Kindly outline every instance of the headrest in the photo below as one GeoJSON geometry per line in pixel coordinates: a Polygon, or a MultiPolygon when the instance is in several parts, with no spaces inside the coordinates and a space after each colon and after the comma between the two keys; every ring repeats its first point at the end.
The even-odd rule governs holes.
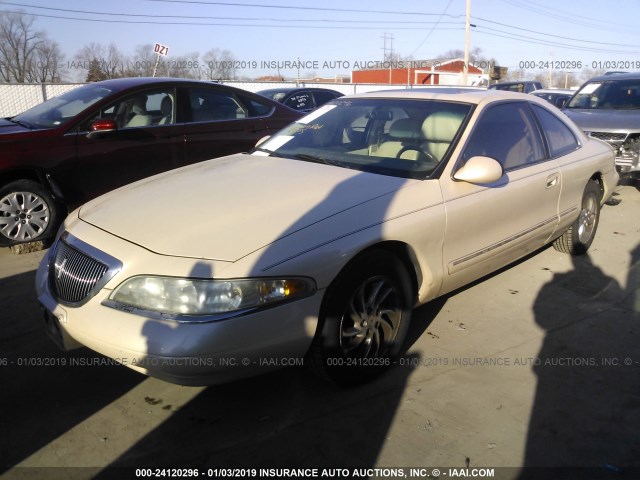
{"type": "Polygon", "coordinates": [[[173,102],[171,97],[167,95],[162,99],[160,107],[161,113],[164,115],[169,115],[173,112],[172,111],[173,102]]]}
{"type": "Polygon", "coordinates": [[[138,96],[133,99],[133,102],[131,111],[136,114],[141,115],[147,114],[146,107],[147,97],[145,96],[138,96]]]}
{"type": "Polygon", "coordinates": [[[443,111],[430,114],[425,120],[422,125],[422,133],[427,141],[436,142],[450,142],[452,141],[462,122],[464,117],[458,113],[443,111]]]}
{"type": "Polygon", "coordinates": [[[422,139],[419,122],[409,118],[395,120],[391,125],[389,131],[389,136],[394,139],[403,140],[417,140],[422,139]]]}

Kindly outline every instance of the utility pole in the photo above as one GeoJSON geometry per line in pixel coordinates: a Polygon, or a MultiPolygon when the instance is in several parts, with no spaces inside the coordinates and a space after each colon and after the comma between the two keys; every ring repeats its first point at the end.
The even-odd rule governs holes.
{"type": "Polygon", "coordinates": [[[463,84],[465,87],[468,83],[469,58],[470,42],[470,18],[471,4],[471,0],[466,0],[466,11],[465,34],[465,42],[464,59],[463,80],[463,84]]]}
{"type": "Polygon", "coordinates": [[[392,82],[392,74],[393,52],[393,34],[389,34],[385,33],[382,37],[384,41],[383,52],[383,63],[389,61],[389,84],[393,83],[392,82]],[[387,48],[387,39],[390,39],[390,44],[389,53],[387,53],[388,49],[387,48]]]}
{"type": "Polygon", "coordinates": [[[394,59],[393,58],[393,38],[394,40],[393,34],[384,33],[383,37],[382,35],[383,41],[383,62],[394,59]],[[390,41],[390,47],[388,50],[387,45],[387,39],[391,40],[390,41]]]}

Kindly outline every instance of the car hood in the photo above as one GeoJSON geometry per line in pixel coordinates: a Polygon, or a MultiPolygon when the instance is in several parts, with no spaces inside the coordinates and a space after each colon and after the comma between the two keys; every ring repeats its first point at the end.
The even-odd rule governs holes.
{"type": "Polygon", "coordinates": [[[640,110],[580,109],[567,109],[562,111],[584,131],[640,131],[640,110]]]}
{"type": "Polygon", "coordinates": [[[78,214],[81,220],[159,254],[224,261],[235,261],[269,244],[363,203],[397,191],[407,179],[361,172],[338,167],[280,158],[238,154],[196,164],[149,178],[121,188],[98,198],[81,207],[78,214]]]}

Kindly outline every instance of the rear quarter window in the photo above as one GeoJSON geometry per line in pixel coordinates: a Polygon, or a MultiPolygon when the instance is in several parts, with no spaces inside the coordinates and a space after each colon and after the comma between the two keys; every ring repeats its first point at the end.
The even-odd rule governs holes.
{"type": "Polygon", "coordinates": [[[539,120],[548,145],[551,158],[556,158],[560,156],[565,155],[579,148],[579,142],[569,127],[565,123],[550,112],[543,108],[537,105],[532,105],[535,113],[539,120]]]}

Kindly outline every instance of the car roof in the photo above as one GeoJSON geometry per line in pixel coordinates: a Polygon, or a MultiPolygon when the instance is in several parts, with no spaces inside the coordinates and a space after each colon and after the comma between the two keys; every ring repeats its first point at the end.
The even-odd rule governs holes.
{"type": "Polygon", "coordinates": [[[532,92],[530,93],[534,95],[543,94],[571,94],[571,95],[575,93],[575,90],[565,89],[539,89],[532,92]]]}
{"type": "Polygon", "coordinates": [[[165,84],[169,83],[174,84],[212,86],[223,89],[238,91],[244,91],[239,89],[211,81],[204,81],[181,78],[165,77],[126,77],[124,78],[110,79],[88,84],[86,85],[102,85],[116,91],[121,91],[131,88],[165,84]]]}
{"type": "Polygon", "coordinates": [[[602,75],[589,79],[586,83],[596,81],[605,81],[628,80],[640,80],[640,72],[630,72],[626,73],[611,73],[602,75]]]}
{"type": "Polygon", "coordinates": [[[342,93],[335,90],[319,87],[275,87],[277,88],[272,88],[260,90],[256,93],[264,93],[268,92],[271,93],[275,92],[282,93],[289,93],[299,91],[318,91],[316,90],[324,91],[328,91],[336,93],[342,93]]]}
{"type": "Polygon", "coordinates": [[[508,85],[529,84],[534,84],[538,85],[539,83],[541,86],[541,82],[534,80],[521,80],[517,81],[507,81],[490,84],[488,88],[497,88],[497,86],[508,85]]]}
{"type": "Polygon", "coordinates": [[[342,98],[377,98],[400,99],[431,100],[436,100],[462,102],[474,104],[478,104],[503,100],[519,100],[547,102],[529,94],[500,90],[435,87],[433,88],[423,88],[407,90],[379,91],[350,95],[342,98]]]}

